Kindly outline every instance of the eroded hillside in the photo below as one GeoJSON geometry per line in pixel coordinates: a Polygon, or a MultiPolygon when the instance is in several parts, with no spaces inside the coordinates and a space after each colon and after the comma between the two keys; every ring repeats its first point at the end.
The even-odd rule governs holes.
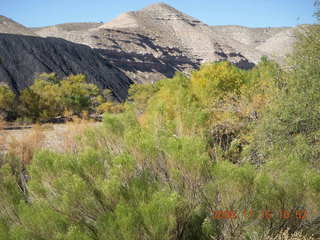
{"type": "Polygon", "coordinates": [[[118,100],[125,99],[130,82],[140,83],[153,82],[168,77],[172,77],[176,71],[187,72],[196,69],[203,63],[227,60],[242,68],[247,69],[253,67],[263,55],[281,62],[290,51],[294,40],[294,28],[250,28],[238,26],[210,26],[163,3],[157,3],[140,10],[122,14],[110,22],[102,23],[68,23],[38,28],[27,28],[3,16],[0,20],[0,54],[1,61],[0,70],[1,81],[7,82],[17,91],[31,84],[36,74],[40,72],[56,72],[61,76],[80,73],[87,73],[89,81],[95,83],[104,88],[110,88],[118,100]]]}

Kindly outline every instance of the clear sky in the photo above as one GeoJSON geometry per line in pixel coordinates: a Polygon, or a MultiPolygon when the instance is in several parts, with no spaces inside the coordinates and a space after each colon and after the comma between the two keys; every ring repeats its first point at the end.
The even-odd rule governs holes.
{"type": "MultiPolygon", "coordinates": [[[[205,23],[211,25],[241,25],[251,27],[293,26],[299,24],[310,23],[314,23],[315,20],[313,16],[314,8],[313,6],[314,0],[166,0],[164,2],[187,14],[199,19],[205,23]]],[[[106,22],[111,20],[120,14],[127,11],[138,10],[153,3],[158,2],[157,0],[0,0],[0,14],[8,17],[26,26],[31,27],[45,26],[69,22],[106,22]]]]}

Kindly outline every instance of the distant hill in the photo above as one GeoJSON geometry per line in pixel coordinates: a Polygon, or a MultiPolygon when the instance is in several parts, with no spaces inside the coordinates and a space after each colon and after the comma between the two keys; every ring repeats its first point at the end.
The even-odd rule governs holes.
{"type": "Polygon", "coordinates": [[[118,98],[124,99],[130,82],[142,83],[156,81],[165,77],[171,77],[177,71],[188,72],[193,69],[198,68],[201,63],[227,60],[242,68],[247,69],[252,67],[265,55],[282,63],[285,56],[291,51],[291,47],[295,40],[294,34],[295,28],[282,27],[278,28],[251,28],[239,26],[210,26],[163,3],[157,3],[140,10],[122,14],[110,22],[102,23],[69,23],[39,28],[27,28],[5,17],[0,17],[0,47],[0,58],[7,63],[0,65],[0,81],[16,82],[17,90],[31,83],[36,72],[43,71],[57,71],[61,76],[73,73],[88,72],[90,67],[90,81],[100,82],[100,86],[110,88],[118,98]],[[17,44],[18,48],[12,47],[11,52],[7,53],[5,45],[8,38],[8,34],[16,34],[10,36],[14,44],[17,44]],[[93,60],[86,55],[81,55],[84,48],[92,55],[97,62],[93,64],[93,60]],[[106,78],[101,77],[105,71],[112,72],[112,77],[106,78]],[[35,37],[27,39],[22,35],[27,35],[35,37]],[[14,71],[20,71],[20,74],[13,74],[14,71]],[[63,43],[64,47],[55,47],[63,43]],[[48,43],[47,49],[42,47],[48,43]],[[21,54],[27,51],[28,48],[28,54],[21,54]],[[99,64],[100,68],[94,68],[99,64]],[[120,90],[119,86],[125,88],[120,90]],[[104,70],[100,67],[105,66],[104,70]]]}
{"type": "Polygon", "coordinates": [[[9,18],[0,15],[0,33],[15,34],[33,36],[37,36],[32,30],[16,22],[9,18]]]}

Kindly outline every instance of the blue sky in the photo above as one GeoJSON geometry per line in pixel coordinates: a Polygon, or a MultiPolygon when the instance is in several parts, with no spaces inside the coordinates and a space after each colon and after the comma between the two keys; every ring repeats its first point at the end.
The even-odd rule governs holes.
{"type": "MultiPolygon", "coordinates": [[[[313,6],[314,0],[169,0],[162,1],[210,25],[241,25],[251,27],[293,26],[299,24],[310,23],[314,23],[315,20],[313,16],[314,8],[313,6]]],[[[147,0],[48,0],[0,0],[0,14],[10,18],[29,27],[45,26],[68,22],[106,22],[111,20],[121,13],[133,10],[138,10],[157,1],[147,0]]]]}

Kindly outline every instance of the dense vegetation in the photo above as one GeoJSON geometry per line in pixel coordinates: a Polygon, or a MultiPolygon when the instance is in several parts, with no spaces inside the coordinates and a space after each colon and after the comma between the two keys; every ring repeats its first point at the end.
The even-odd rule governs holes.
{"type": "MultiPolygon", "coordinates": [[[[275,62],[263,58],[255,68],[249,71],[241,70],[226,62],[205,65],[188,77],[178,72],[172,79],[164,79],[154,84],[133,86],[130,91],[130,100],[120,106],[125,110],[104,115],[103,126],[88,131],[82,137],[80,150],[72,153],[60,153],[45,151],[37,152],[31,163],[25,164],[16,155],[6,154],[0,161],[0,240],[61,240],[148,239],[152,240],[261,239],[279,234],[289,228],[288,234],[295,232],[319,235],[320,185],[320,53],[319,26],[315,25],[303,31],[290,62],[290,68],[284,72],[275,62]],[[227,211],[227,218],[223,217],[218,211],[227,211]]],[[[61,107],[49,94],[58,92],[59,85],[69,86],[67,82],[54,83],[38,81],[20,97],[28,102],[30,94],[37,94],[36,116],[48,116],[61,107]],[[48,111],[40,111],[46,102],[40,99],[53,100],[48,111]],[[36,89],[44,84],[48,86],[48,95],[36,89]]],[[[79,104],[89,109],[88,99],[62,93],[58,95],[68,110],[80,112],[79,104]]],[[[2,100],[4,108],[13,102],[11,94],[2,100]]],[[[84,96],[97,96],[95,87],[90,87],[84,96]]],[[[33,110],[32,103],[23,106],[33,110]]],[[[71,86],[71,92],[80,90],[71,86]]]]}
{"type": "Polygon", "coordinates": [[[69,117],[75,115],[83,117],[96,112],[101,113],[107,111],[112,111],[116,106],[110,102],[107,102],[111,95],[109,90],[100,90],[96,85],[86,83],[86,77],[83,75],[72,75],[63,79],[58,79],[54,73],[48,74],[44,73],[39,75],[35,80],[33,84],[25,89],[17,96],[12,92],[8,86],[4,85],[0,85],[0,113],[5,120],[16,120],[24,122],[38,122],[51,121],[59,117],[69,117]]]}

